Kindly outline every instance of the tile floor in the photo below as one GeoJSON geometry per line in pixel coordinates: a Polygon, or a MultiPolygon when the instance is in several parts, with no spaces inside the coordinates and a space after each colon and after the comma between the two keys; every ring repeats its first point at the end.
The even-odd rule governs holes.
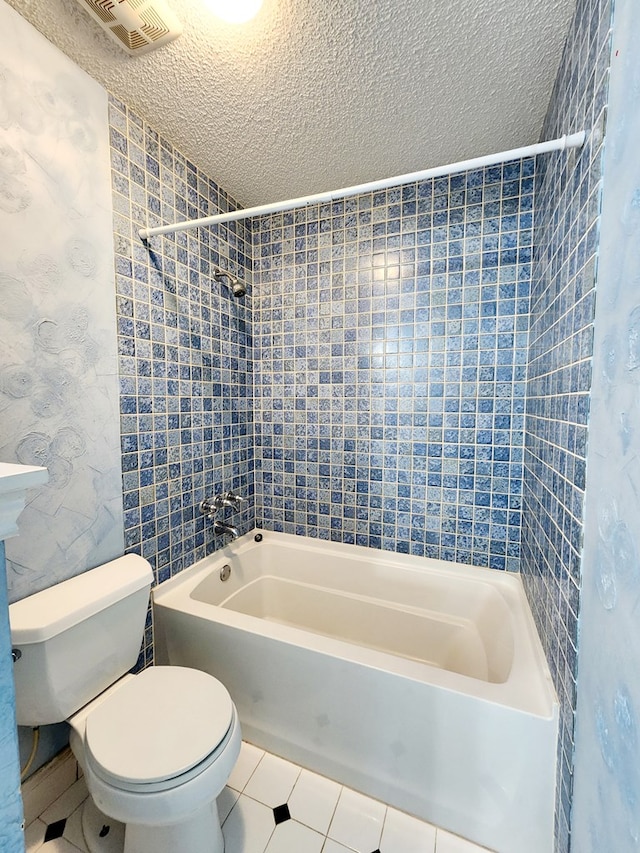
{"type": "MultiPolygon", "coordinates": [[[[368,853],[480,853],[485,849],[430,825],[244,742],[240,756],[226,787],[218,799],[218,808],[223,826],[226,853],[368,853]]],[[[80,779],[25,829],[26,853],[87,853],[82,834],[80,809],[87,795],[84,779],[80,779]]]]}

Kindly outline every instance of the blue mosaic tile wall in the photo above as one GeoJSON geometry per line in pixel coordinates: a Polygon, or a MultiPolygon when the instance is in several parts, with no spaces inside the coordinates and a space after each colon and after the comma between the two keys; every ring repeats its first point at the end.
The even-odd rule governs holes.
{"type": "Polygon", "coordinates": [[[573,726],[576,701],[576,673],[587,439],[600,202],[602,148],[608,84],[610,0],[579,0],[541,138],[550,138],[585,129],[589,136],[582,151],[541,157],[537,172],[535,245],[532,290],[523,496],[522,569],[528,595],[551,670],[561,706],[556,830],[558,851],[568,851],[573,761],[573,726]]]}
{"type": "MultiPolygon", "coordinates": [[[[233,200],[122,103],[111,97],[109,114],[112,160],[124,510],[126,551],[141,553],[153,566],[156,582],[161,582],[224,544],[213,539],[212,524],[197,511],[200,500],[222,489],[235,489],[249,500],[241,512],[227,518],[244,533],[254,527],[254,487],[251,301],[251,240],[244,224],[153,238],[145,246],[137,235],[137,228],[214,214],[237,207],[233,200]],[[249,293],[243,300],[233,297],[227,287],[211,278],[214,264],[229,270],[247,282],[249,293]]],[[[150,622],[144,647],[147,660],[152,655],[150,622]]]]}
{"type": "Polygon", "coordinates": [[[526,160],[258,219],[253,223],[257,522],[268,529],[504,569],[519,569],[525,377],[532,246],[534,161],[526,160]]]}

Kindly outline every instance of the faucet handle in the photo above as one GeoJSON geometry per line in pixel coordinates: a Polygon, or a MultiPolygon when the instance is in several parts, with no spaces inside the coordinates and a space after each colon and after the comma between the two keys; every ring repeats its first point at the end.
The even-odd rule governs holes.
{"type": "Polygon", "coordinates": [[[229,489],[225,494],[220,493],[211,498],[205,498],[199,505],[199,511],[210,519],[218,511],[226,507],[230,507],[237,510],[241,507],[239,506],[247,500],[241,496],[235,494],[229,489]]]}
{"type": "Polygon", "coordinates": [[[205,515],[211,519],[218,508],[217,502],[215,498],[206,498],[200,502],[199,507],[199,512],[205,515]]]}
{"type": "Polygon", "coordinates": [[[232,490],[228,490],[223,497],[224,505],[234,507],[235,509],[239,509],[240,505],[248,500],[240,495],[234,493],[232,490]]]}

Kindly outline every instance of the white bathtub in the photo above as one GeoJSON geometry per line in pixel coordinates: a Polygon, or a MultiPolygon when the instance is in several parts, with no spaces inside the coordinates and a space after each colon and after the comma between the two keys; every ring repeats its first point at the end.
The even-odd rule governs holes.
{"type": "Polygon", "coordinates": [[[246,740],[501,853],[550,853],[553,848],[553,819],[558,709],[552,682],[518,575],[266,532],[258,544],[251,533],[158,587],[153,594],[157,662],[192,666],[210,672],[227,686],[238,709],[246,740]],[[231,577],[223,583],[218,574],[225,563],[231,567],[231,577]]]}

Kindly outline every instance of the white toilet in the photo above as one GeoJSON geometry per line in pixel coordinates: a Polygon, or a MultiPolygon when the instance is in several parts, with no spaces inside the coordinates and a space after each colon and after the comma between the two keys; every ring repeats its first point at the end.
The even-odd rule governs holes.
{"type": "MultiPolygon", "coordinates": [[[[180,667],[152,667],[136,675],[126,675],[137,659],[145,624],[152,574],[148,562],[135,555],[127,555],[10,605],[12,643],[19,656],[14,665],[18,725],[37,726],[67,720],[71,726],[71,746],[85,774],[90,797],[101,812],[125,824],[124,853],[222,853],[224,846],[215,800],[224,787],[240,752],[241,732],[236,710],[226,688],[212,676],[197,670],[180,667]]],[[[90,849],[101,850],[100,843],[86,837],[90,849]]]]}

